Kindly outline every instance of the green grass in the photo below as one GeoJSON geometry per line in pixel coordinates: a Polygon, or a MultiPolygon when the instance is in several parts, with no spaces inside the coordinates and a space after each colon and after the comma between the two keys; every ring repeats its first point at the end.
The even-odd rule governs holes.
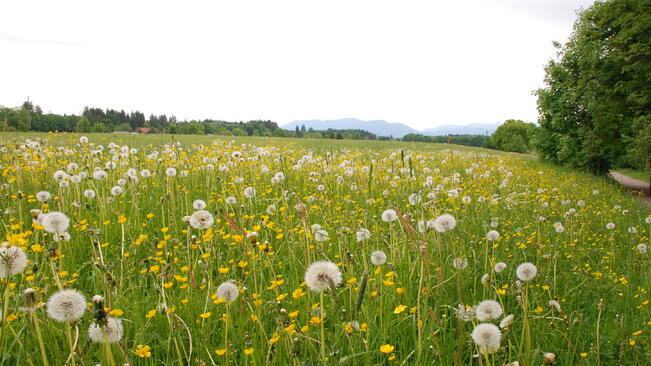
{"type": "Polygon", "coordinates": [[[88,135],[93,146],[78,144],[79,135],[13,134],[0,134],[0,200],[2,237],[25,251],[30,265],[0,283],[4,321],[0,325],[0,365],[42,364],[61,365],[73,357],[79,364],[188,365],[378,365],[382,364],[501,365],[516,361],[523,365],[541,365],[544,352],[556,353],[556,365],[645,365],[651,351],[650,256],[637,250],[638,243],[650,244],[648,209],[609,180],[539,162],[534,156],[439,144],[176,135],[88,135]],[[125,332],[117,344],[91,343],[87,330],[99,313],[90,312],[68,326],[49,318],[43,306],[25,313],[24,289],[36,288],[36,301],[45,302],[61,288],[77,288],[87,299],[100,294],[110,315],[121,319],[125,332]],[[457,305],[474,306],[487,299],[497,300],[505,313],[488,323],[498,324],[504,315],[514,314],[513,324],[502,331],[499,350],[481,357],[470,335],[480,320],[458,321],[457,305]],[[306,267],[318,260],[335,262],[342,274],[342,284],[319,294],[304,284],[306,267]],[[70,217],[70,241],[58,241],[32,218],[32,210],[59,211],[70,217]],[[216,222],[208,229],[193,229],[182,218],[195,212],[193,201],[203,199],[216,222]],[[420,221],[434,220],[445,212],[456,217],[456,227],[448,232],[418,229],[420,221]],[[231,280],[239,287],[239,297],[227,305],[216,296],[218,285],[231,280]],[[515,269],[523,262],[533,262],[539,271],[532,281],[519,283],[515,269]],[[87,178],[61,186],[53,179],[56,171],[70,169],[71,177],[86,172],[87,178]],[[110,194],[132,167],[139,177],[124,182],[122,195],[110,194]],[[373,266],[370,255],[375,249],[386,252],[387,263],[373,266]],[[386,209],[395,209],[402,218],[391,223],[381,220],[386,209]],[[355,232],[362,227],[371,231],[370,240],[358,241],[355,232]],[[326,231],[328,240],[317,242],[313,224],[326,231]],[[109,149],[109,143],[125,144],[139,151],[109,149]],[[91,178],[97,168],[109,172],[104,181],[91,178]],[[34,199],[40,190],[52,193],[47,203],[34,199]],[[499,231],[499,240],[487,240],[489,230],[499,231]],[[272,183],[275,172],[284,172],[284,181],[272,183]],[[254,198],[243,195],[249,185],[257,190],[254,198]],[[452,266],[457,258],[468,263],[462,270],[452,266]],[[22,146],[25,138],[39,141],[39,146],[22,146]],[[493,268],[498,261],[508,264],[499,274],[493,268]],[[177,168],[178,176],[165,176],[169,167],[177,168]],[[92,189],[98,197],[89,200],[83,193],[92,189]],[[550,306],[551,299],[559,302],[560,310],[550,306]],[[139,175],[145,169],[153,173],[149,178],[139,175]],[[225,203],[232,195],[238,203],[225,203]]]}
{"type": "MultiPolygon", "coordinates": [[[[185,145],[211,144],[215,141],[232,142],[239,144],[252,144],[261,145],[274,144],[295,146],[321,152],[335,149],[352,148],[362,150],[404,150],[435,151],[452,149],[458,151],[481,151],[494,154],[499,152],[493,150],[469,147],[458,145],[394,141],[345,140],[323,139],[285,138],[268,137],[205,135],[186,135],[154,134],[150,135],[117,133],[113,134],[89,133],[84,135],[99,143],[106,144],[113,142],[120,144],[125,144],[135,147],[157,147],[168,144],[179,142],[185,145]]],[[[21,142],[27,138],[45,138],[53,144],[59,145],[69,143],[72,137],[81,135],[66,133],[32,133],[0,132],[0,140],[15,143],[21,142]]]]}

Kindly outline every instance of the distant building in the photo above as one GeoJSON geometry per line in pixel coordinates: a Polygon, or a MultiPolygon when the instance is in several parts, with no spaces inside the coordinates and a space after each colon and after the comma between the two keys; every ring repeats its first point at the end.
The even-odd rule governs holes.
{"type": "Polygon", "coordinates": [[[146,127],[139,127],[137,128],[130,133],[135,134],[140,133],[145,134],[149,134],[151,129],[152,128],[146,127]]]}

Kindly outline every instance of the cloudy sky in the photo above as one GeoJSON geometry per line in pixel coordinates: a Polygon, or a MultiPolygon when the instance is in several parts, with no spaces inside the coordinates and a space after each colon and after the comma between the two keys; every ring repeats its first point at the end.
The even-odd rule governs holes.
{"type": "Polygon", "coordinates": [[[16,106],[28,97],[47,111],[78,114],[86,105],[177,116],[180,120],[209,118],[231,120],[269,119],[283,123],[299,119],[333,119],[351,117],[401,122],[419,129],[440,125],[503,121],[508,118],[536,121],[536,103],[532,91],[542,85],[544,64],[555,54],[552,40],[565,41],[572,31],[576,8],[590,6],[592,0],[475,0],[455,1],[311,0],[163,1],[2,1],[1,5],[0,42],[0,105],[16,106]]]}

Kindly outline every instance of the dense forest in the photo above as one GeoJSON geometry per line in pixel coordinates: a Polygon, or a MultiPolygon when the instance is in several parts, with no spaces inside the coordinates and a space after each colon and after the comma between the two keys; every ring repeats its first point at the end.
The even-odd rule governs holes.
{"type": "Polygon", "coordinates": [[[491,148],[491,140],[490,136],[480,135],[461,135],[439,136],[428,136],[420,134],[407,134],[402,139],[403,141],[435,143],[451,143],[460,145],[491,148]]]}
{"type": "Polygon", "coordinates": [[[276,122],[259,120],[243,122],[231,122],[219,120],[185,121],[178,121],[175,116],[149,114],[148,118],[144,113],[138,111],[128,112],[121,110],[85,107],[81,115],[64,115],[49,113],[44,113],[41,107],[27,100],[22,106],[15,108],[0,107],[0,131],[77,132],[83,133],[92,132],[129,132],[136,131],[141,128],[147,128],[147,133],[190,134],[202,134],[244,136],[256,136],[343,139],[360,140],[392,139],[379,137],[366,131],[358,130],[336,130],[330,129],[322,131],[297,127],[295,131],[290,131],[280,128],[276,122]]]}

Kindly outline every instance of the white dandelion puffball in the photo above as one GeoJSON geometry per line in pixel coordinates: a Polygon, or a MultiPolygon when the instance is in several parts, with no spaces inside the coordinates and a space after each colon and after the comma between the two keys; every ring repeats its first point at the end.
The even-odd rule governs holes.
{"type": "Polygon", "coordinates": [[[85,144],[89,142],[88,137],[84,136],[81,136],[79,139],[80,143],[85,144]]]}
{"type": "Polygon", "coordinates": [[[442,233],[450,231],[455,228],[456,224],[456,219],[450,214],[442,214],[435,219],[434,226],[435,230],[442,233]]]}
{"type": "Polygon", "coordinates": [[[518,278],[522,281],[529,281],[533,279],[536,275],[537,273],[537,268],[534,264],[527,262],[526,262],[519,265],[516,270],[516,274],[518,278]]]}
{"type": "Polygon", "coordinates": [[[101,326],[93,322],[89,327],[88,331],[88,335],[92,342],[99,343],[118,343],[122,339],[124,331],[121,319],[111,317],[107,317],[107,322],[105,326],[101,326]]]}
{"type": "Polygon", "coordinates": [[[229,303],[235,301],[239,294],[239,290],[236,284],[232,281],[226,281],[219,285],[216,291],[217,297],[224,300],[229,303]]]}
{"type": "Polygon", "coordinates": [[[214,219],[211,213],[205,210],[196,210],[190,217],[189,223],[193,228],[198,229],[206,229],[212,226],[214,222],[214,219]]]}
{"type": "Polygon", "coordinates": [[[310,227],[311,231],[313,234],[320,230],[321,230],[322,226],[319,224],[311,224],[310,227]]]}
{"type": "Polygon", "coordinates": [[[244,196],[248,198],[252,198],[255,197],[256,193],[256,190],[252,187],[248,186],[250,187],[246,187],[243,192],[244,196]]]}
{"type": "Polygon", "coordinates": [[[323,242],[329,239],[329,235],[327,231],[325,230],[318,230],[314,233],[314,237],[317,242],[323,242]]]}
{"type": "Polygon", "coordinates": [[[455,269],[462,270],[468,267],[468,262],[466,258],[458,257],[453,260],[453,266],[455,269]]]}
{"type": "Polygon", "coordinates": [[[342,275],[338,267],[333,262],[325,261],[318,261],[311,264],[307,269],[305,273],[305,281],[310,289],[316,292],[321,292],[330,288],[330,282],[332,282],[336,288],[342,281],[342,275]]]}
{"type": "Polygon", "coordinates": [[[98,170],[94,171],[92,175],[95,180],[100,180],[104,179],[109,175],[106,172],[100,169],[101,170],[98,170]]]}
{"type": "Polygon", "coordinates": [[[177,170],[175,168],[169,167],[171,168],[167,168],[165,172],[166,176],[171,177],[173,177],[177,175],[177,170]]]}
{"type": "Polygon", "coordinates": [[[113,196],[117,196],[121,195],[124,191],[122,187],[118,185],[111,188],[111,193],[113,196]]]}
{"type": "Polygon", "coordinates": [[[27,264],[27,256],[21,248],[17,246],[12,246],[6,247],[4,242],[0,248],[0,278],[5,278],[9,276],[15,275],[21,272],[26,268],[27,264]]]}
{"type": "Polygon", "coordinates": [[[463,304],[459,304],[456,311],[455,312],[457,318],[465,322],[471,322],[474,318],[474,311],[472,307],[467,307],[463,304]]]}
{"type": "Polygon", "coordinates": [[[543,353],[543,360],[544,364],[554,364],[556,361],[556,355],[553,353],[552,353],[547,352],[543,353]]]}
{"type": "Polygon", "coordinates": [[[387,209],[382,213],[381,217],[384,222],[392,222],[396,220],[397,220],[398,217],[396,211],[392,209],[387,209]]]}
{"type": "Polygon", "coordinates": [[[642,243],[641,243],[636,246],[636,247],[639,253],[644,255],[645,254],[647,253],[648,248],[646,244],[642,243]]]}
{"type": "Polygon", "coordinates": [[[44,202],[48,201],[51,197],[51,195],[49,192],[45,191],[41,191],[37,193],[35,197],[40,202],[44,202]]]}
{"type": "Polygon", "coordinates": [[[494,265],[494,271],[497,273],[499,273],[503,271],[507,266],[504,262],[499,262],[494,265]]]}
{"type": "Polygon", "coordinates": [[[386,253],[380,250],[377,250],[371,253],[371,261],[373,265],[379,266],[385,264],[387,260],[387,256],[386,253]]]}
{"type": "Polygon", "coordinates": [[[501,306],[497,301],[493,300],[484,300],[477,305],[474,309],[478,320],[483,322],[486,321],[496,320],[503,314],[503,310],[501,306]]]}
{"type": "Polygon", "coordinates": [[[500,236],[499,232],[495,231],[496,230],[492,230],[488,232],[486,236],[489,241],[493,241],[498,240],[500,236]]]}
{"type": "Polygon", "coordinates": [[[54,211],[43,215],[41,222],[47,232],[54,233],[63,233],[68,229],[70,221],[68,217],[64,213],[56,211],[54,211]]]}
{"type": "Polygon", "coordinates": [[[206,208],[206,206],[207,206],[205,201],[198,199],[193,202],[193,208],[196,210],[202,210],[206,208]]]}
{"type": "Polygon", "coordinates": [[[645,219],[645,223],[650,224],[651,224],[651,216],[647,216],[645,219]]]}
{"type": "Polygon", "coordinates": [[[506,316],[500,321],[499,326],[501,329],[505,329],[510,327],[513,323],[514,319],[514,315],[512,314],[506,316]]]}
{"type": "Polygon", "coordinates": [[[225,199],[226,204],[233,205],[237,203],[237,199],[235,197],[231,196],[230,196],[225,199]]]}
{"type": "Polygon", "coordinates": [[[89,199],[93,199],[97,196],[96,195],[95,191],[91,189],[88,189],[83,192],[84,196],[89,199]]]}
{"type": "Polygon", "coordinates": [[[417,222],[417,228],[419,233],[425,233],[427,230],[427,222],[422,220],[421,220],[417,222]]]}
{"type": "Polygon", "coordinates": [[[359,228],[356,232],[356,238],[358,242],[359,242],[371,239],[371,235],[370,231],[364,228],[359,228]]]}
{"type": "Polygon", "coordinates": [[[408,200],[409,204],[413,206],[418,205],[421,201],[421,196],[419,195],[420,194],[414,193],[410,195],[409,194],[408,200]]]}
{"type": "Polygon", "coordinates": [[[500,348],[501,333],[498,327],[492,324],[488,323],[481,323],[476,326],[471,334],[473,340],[479,349],[480,352],[484,354],[488,354],[492,353],[496,351],[500,348]]]}
{"type": "Polygon", "coordinates": [[[562,309],[560,303],[556,300],[550,300],[548,303],[548,304],[550,308],[554,308],[556,311],[561,312],[562,309]]]}
{"type": "Polygon", "coordinates": [[[606,228],[610,230],[611,230],[615,228],[615,224],[611,222],[607,224],[606,223],[606,228]]]}
{"type": "Polygon", "coordinates": [[[54,320],[61,322],[73,322],[81,318],[84,314],[86,310],[86,298],[78,291],[68,289],[70,290],[61,290],[51,296],[47,302],[47,315],[54,320]]]}

